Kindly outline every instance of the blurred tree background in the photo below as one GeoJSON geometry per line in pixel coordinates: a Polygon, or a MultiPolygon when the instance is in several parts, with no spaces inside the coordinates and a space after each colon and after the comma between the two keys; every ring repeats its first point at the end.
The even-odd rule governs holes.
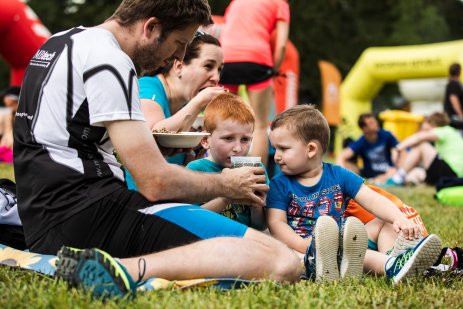
{"type": "MultiPolygon", "coordinates": [[[[421,44],[463,39],[463,1],[459,0],[384,0],[380,1],[328,0],[289,0],[291,12],[290,38],[299,50],[301,61],[300,101],[320,102],[320,77],[317,64],[319,60],[327,60],[336,65],[344,78],[365,48],[373,46],[391,46],[421,44]]],[[[47,28],[53,33],[78,25],[91,26],[102,22],[112,13],[119,3],[112,0],[31,0],[26,1],[39,17],[47,28]]],[[[213,14],[222,15],[230,0],[209,0],[213,14]]],[[[8,80],[8,69],[5,63],[0,61],[0,89],[6,88],[8,80]]],[[[397,92],[394,85],[387,85],[378,96],[387,101],[397,92]]]]}

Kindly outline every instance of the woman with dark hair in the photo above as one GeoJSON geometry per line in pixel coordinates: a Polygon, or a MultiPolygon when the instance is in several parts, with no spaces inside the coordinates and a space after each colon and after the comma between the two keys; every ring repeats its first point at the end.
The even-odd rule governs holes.
{"type": "MultiPolygon", "coordinates": [[[[198,31],[192,41],[186,48],[186,52],[183,61],[176,59],[163,68],[159,74],[152,76],[144,76],[139,79],[141,106],[145,118],[150,129],[160,129],[164,128],[171,131],[177,131],[187,115],[192,115],[186,120],[186,125],[189,129],[199,113],[203,111],[209,102],[219,94],[225,92],[224,88],[217,86],[223,65],[223,54],[219,41],[209,34],[198,31]]],[[[186,154],[177,154],[166,159],[170,163],[185,164],[186,154]]],[[[129,189],[136,189],[135,185],[130,174],[126,172],[126,179],[129,189]]]]}
{"type": "Polygon", "coordinates": [[[163,69],[161,73],[154,76],[144,76],[139,79],[142,109],[149,127],[153,129],[165,128],[172,131],[176,131],[182,123],[186,115],[192,115],[186,123],[191,127],[196,117],[207,105],[213,98],[224,91],[224,87],[217,87],[223,65],[223,54],[218,40],[210,35],[203,32],[197,32],[196,36],[187,47],[183,61],[176,59],[163,69]]]}

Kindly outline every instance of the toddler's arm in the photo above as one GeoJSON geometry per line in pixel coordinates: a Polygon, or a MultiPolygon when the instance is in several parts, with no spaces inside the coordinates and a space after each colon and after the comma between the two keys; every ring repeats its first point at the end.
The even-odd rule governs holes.
{"type": "Polygon", "coordinates": [[[287,216],[286,212],[280,209],[272,208],[267,208],[267,223],[270,231],[273,236],[278,239],[284,243],[289,247],[301,253],[305,254],[306,251],[310,243],[311,239],[310,237],[305,239],[296,234],[294,230],[288,225],[287,220],[287,216]]]}
{"type": "Polygon", "coordinates": [[[229,200],[223,197],[219,197],[219,198],[214,199],[202,205],[201,207],[212,211],[217,213],[221,213],[226,207],[230,202],[229,200]]]}
{"type": "Polygon", "coordinates": [[[380,194],[374,191],[364,184],[363,183],[354,199],[363,207],[371,213],[384,221],[392,224],[397,234],[401,231],[405,237],[410,239],[414,238],[418,238],[421,233],[421,228],[411,220],[408,219],[391,201],[380,194]]]}
{"type": "Polygon", "coordinates": [[[251,226],[259,230],[263,230],[267,227],[266,223],[265,212],[265,208],[260,205],[253,205],[248,207],[250,207],[251,216],[251,226]]]}

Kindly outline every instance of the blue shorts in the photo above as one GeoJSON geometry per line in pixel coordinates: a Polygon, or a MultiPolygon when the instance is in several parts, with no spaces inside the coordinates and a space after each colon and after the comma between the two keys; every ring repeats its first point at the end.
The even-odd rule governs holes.
{"type": "Polygon", "coordinates": [[[378,251],[378,247],[376,243],[369,239],[368,240],[368,249],[375,251],[378,251]]]}
{"type": "Polygon", "coordinates": [[[247,226],[216,213],[195,205],[173,203],[171,204],[163,204],[155,205],[139,211],[141,212],[151,214],[173,223],[202,239],[207,239],[217,237],[243,237],[247,230],[247,226]]]}

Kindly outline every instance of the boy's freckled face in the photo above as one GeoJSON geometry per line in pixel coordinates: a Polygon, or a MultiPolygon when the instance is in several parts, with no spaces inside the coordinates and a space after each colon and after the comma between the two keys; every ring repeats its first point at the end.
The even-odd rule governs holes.
{"type": "Polygon", "coordinates": [[[277,163],[284,174],[289,175],[297,175],[307,171],[308,167],[307,144],[295,137],[291,130],[285,127],[278,127],[270,132],[270,140],[272,145],[276,151],[274,157],[275,162],[277,163]]]}
{"type": "Polygon", "coordinates": [[[210,160],[225,167],[231,167],[231,163],[230,156],[246,156],[249,152],[252,140],[253,128],[254,130],[253,124],[245,124],[229,119],[222,120],[218,123],[216,128],[208,138],[207,142],[210,153],[210,160]]]}

